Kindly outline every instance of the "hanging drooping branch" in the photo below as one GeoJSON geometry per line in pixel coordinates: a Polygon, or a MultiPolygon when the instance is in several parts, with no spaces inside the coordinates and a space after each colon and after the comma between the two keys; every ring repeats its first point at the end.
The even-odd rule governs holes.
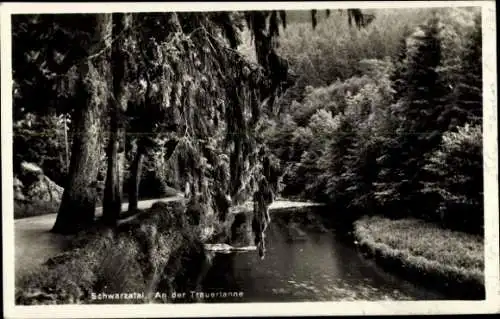
{"type": "MultiPolygon", "coordinates": [[[[176,130],[176,126],[169,122],[164,104],[165,94],[169,93],[167,87],[163,93],[161,88],[172,84],[162,75],[168,62],[158,51],[161,41],[169,41],[170,36],[183,32],[176,13],[170,13],[160,14],[149,13],[135,15],[134,26],[135,33],[131,36],[131,41],[137,48],[137,52],[134,56],[136,60],[134,64],[136,66],[132,73],[136,79],[136,86],[143,88],[138,90],[136,99],[132,104],[127,115],[131,118],[129,125],[133,139],[130,144],[135,145],[135,150],[130,168],[130,177],[128,185],[129,210],[137,210],[142,169],[144,156],[157,147],[157,137],[161,139],[165,132],[176,130]],[[133,137],[135,132],[137,136],[133,137]]],[[[169,153],[164,155],[168,157],[169,153]]]]}
{"type": "MultiPolygon", "coordinates": [[[[281,57],[276,51],[280,20],[286,28],[286,12],[278,12],[253,11],[245,13],[247,24],[254,39],[257,61],[263,68],[263,74],[268,78],[267,85],[260,84],[260,90],[252,106],[254,117],[250,122],[250,134],[254,136],[254,140],[247,141],[243,140],[233,140],[234,150],[231,159],[231,171],[238,173],[240,169],[238,165],[240,154],[244,156],[249,148],[258,150],[249,157],[250,163],[246,166],[257,165],[261,169],[253,175],[252,181],[253,185],[254,214],[252,225],[255,236],[255,243],[258,248],[259,254],[263,259],[265,252],[265,231],[270,220],[268,210],[274,196],[277,192],[278,182],[270,175],[270,170],[263,170],[269,155],[256,141],[259,134],[259,118],[264,118],[278,114],[280,112],[274,108],[276,97],[291,84],[287,61],[281,57]],[[269,20],[268,25],[265,20],[269,20]]],[[[235,195],[240,194],[242,187],[236,183],[237,191],[235,195]]],[[[234,125],[242,130],[246,127],[240,123],[234,125]]],[[[236,91],[233,95],[238,96],[244,94],[236,91]]],[[[231,116],[235,121],[239,121],[239,117],[231,116]]]]}
{"type": "Polygon", "coordinates": [[[243,26],[239,21],[235,21],[233,13],[225,11],[220,12],[215,12],[211,13],[209,19],[219,26],[223,33],[224,38],[228,40],[231,49],[236,49],[239,44],[241,43],[240,32],[243,26]]]}
{"type": "Polygon", "coordinates": [[[348,22],[351,27],[353,23],[354,23],[358,29],[364,26],[364,16],[361,10],[359,9],[349,9],[347,10],[348,18],[348,22]]]}
{"type": "Polygon", "coordinates": [[[311,9],[311,20],[313,29],[315,29],[317,25],[317,18],[316,16],[317,10],[313,9],[312,11],[311,9]]]}
{"type": "MultiPolygon", "coordinates": [[[[212,14],[190,13],[186,15],[178,14],[179,28],[172,28],[161,37],[151,28],[151,36],[139,46],[142,52],[138,56],[148,72],[140,77],[146,79],[145,107],[153,111],[138,114],[144,126],[154,122],[150,114],[163,119],[158,130],[151,130],[152,134],[166,132],[162,150],[166,163],[165,171],[174,185],[185,187],[188,210],[203,212],[201,219],[214,215],[220,220],[225,220],[231,206],[241,204],[254,197],[263,208],[256,213],[256,219],[265,226],[269,221],[265,216],[272,197],[253,194],[264,194],[264,184],[272,184],[263,169],[266,156],[261,151],[262,147],[258,139],[263,120],[272,113],[270,100],[276,95],[280,79],[276,68],[278,59],[266,50],[261,50],[261,61],[267,61],[267,69],[248,61],[238,52],[234,50],[227,27],[228,21],[233,15],[218,16],[212,14]],[[195,210],[191,207],[202,207],[195,210]]],[[[256,41],[271,46],[265,18],[263,29],[257,32],[256,41]]],[[[137,155],[132,171],[138,172],[141,155],[137,155]]],[[[256,239],[263,255],[263,236],[257,234],[256,239]]],[[[251,22],[257,27],[259,23],[259,17],[254,17],[251,22]]],[[[268,186],[267,191],[275,190],[275,186],[268,186]]],[[[136,193],[138,187],[131,185],[136,193]]],[[[138,181],[134,179],[132,184],[137,185],[138,181]]],[[[150,19],[165,19],[158,16],[154,18],[150,19]]]]}
{"type": "Polygon", "coordinates": [[[269,34],[271,37],[275,36],[279,36],[279,19],[278,12],[276,11],[272,11],[270,15],[269,22],[269,34]]]}
{"type": "Polygon", "coordinates": [[[279,13],[280,18],[283,25],[283,28],[286,29],[287,25],[286,11],[282,10],[280,10],[279,13]]]}

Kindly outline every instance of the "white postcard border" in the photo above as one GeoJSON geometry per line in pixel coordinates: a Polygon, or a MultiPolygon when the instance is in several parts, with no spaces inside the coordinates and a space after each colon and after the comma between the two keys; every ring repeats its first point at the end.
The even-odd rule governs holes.
{"type": "Polygon", "coordinates": [[[105,318],[116,317],[156,317],[160,316],[185,317],[203,317],[303,315],[426,314],[457,314],[494,313],[499,312],[500,281],[499,238],[497,114],[496,18],[494,1],[404,1],[342,2],[197,2],[195,6],[186,2],[150,3],[4,3],[0,5],[1,15],[0,29],[1,35],[1,80],[3,93],[1,97],[2,163],[3,260],[4,272],[3,290],[4,310],[6,318],[58,318],[73,317],[78,318],[96,316],[105,318]],[[193,304],[97,305],[16,306],[14,302],[14,240],[12,154],[12,106],[11,33],[10,14],[15,13],[111,12],[122,11],[132,12],[159,11],[194,11],[236,10],[271,9],[315,9],[355,8],[450,7],[454,6],[482,6],[483,23],[483,127],[485,225],[485,277],[486,301],[395,301],[373,302],[366,301],[344,302],[257,303],[225,304],[193,304]]]}

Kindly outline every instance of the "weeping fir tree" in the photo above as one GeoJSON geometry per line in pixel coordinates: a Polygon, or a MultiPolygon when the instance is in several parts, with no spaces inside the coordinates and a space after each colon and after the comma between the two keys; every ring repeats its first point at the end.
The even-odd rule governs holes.
{"type": "MultiPolygon", "coordinates": [[[[290,84],[287,63],[275,52],[280,22],[286,27],[286,14],[281,11],[252,11],[243,13],[243,17],[252,33],[254,40],[258,65],[250,64],[234,50],[239,43],[238,32],[241,27],[239,14],[222,12],[205,14],[189,13],[178,15],[179,24],[176,33],[179,37],[174,36],[168,46],[160,46],[158,55],[165,59],[160,65],[167,66],[157,72],[159,92],[163,92],[163,98],[156,99],[163,106],[165,119],[159,127],[172,128],[166,142],[169,146],[165,154],[169,172],[177,185],[184,186],[190,203],[187,209],[201,211],[202,215],[198,220],[215,215],[222,222],[227,215],[230,206],[241,204],[253,194],[254,208],[254,218],[252,225],[260,256],[264,254],[264,232],[270,220],[268,209],[277,191],[279,177],[277,160],[272,157],[262,142],[263,123],[279,111],[273,109],[274,99],[290,84]],[[222,33],[222,37],[213,36],[222,33]],[[225,70],[223,77],[220,70],[225,70]]],[[[132,173],[134,190],[137,191],[137,173],[132,173]]],[[[148,84],[154,75],[146,75],[148,84]]],[[[146,69],[153,69],[150,64],[146,69]]]]}
{"type": "MultiPolygon", "coordinates": [[[[183,33],[188,33],[189,37],[180,37],[176,46],[178,56],[172,55],[173,77],[181,80],[178,85],[165,90],[173,93],[170,100],[173,104],[166,115],[172,121],[178,121],[174,147],[168,155],[168,165],[178,185],[186,185],[185,192],[189,202],[187,210],[201,212],[200,220],[213,216],[224,222],[231,206],[241,204],[253,196],[255,208],[253,226],[256,244],[262,257],[264,253],[264,231],[269,221],[268,208],[278,187],[277,162],[271,157],[260,139],[265,118],[272,115],[272,101],[278,93],[286,76],[286,64],[276,56],[271,58],[261,51],[264,66],[251,64],[234,49],[239,41],[236,30],[232,31],[225,27],[225,38],[214,37],[221,21],[229,19],[219,14],[178,14],[183,33]]],[[[264,29],[267,25],[260,25],[258,38],[261,45],[266,45],[270,39],[264,29]]]]}
{"type": "MultiPolygon", "coordinates": [[[[130,45],[130,49],[139,47],[146,50],[149,56],[141,55],[142,63],[134,61],[141,66],[145,66],[146,73],[132,70],[127,76],[139,76],[146,81],[146,101],[148,110],[157,109],[163,120],[155,123],[147,111],[139,126],[158,125],[168,133],[170,145],[174,145],[167,156],[171,162],[176,162],[181,173],[179,177],[188,187],[188,210],[195,206],[200,206],[204,216],[217,215],[218,219],[224,220],[230,206],[242,203],[253,193],[256,206],[256,217],[253,224],[256,232],[256,241],[263,255],[263,233],[269,219],[267,209],[276,191],[277,179],[275,164],[257,141],[262,124],[261,119],[272,114],[269,108],[286,74],[286,66],[278,56],[261,53],[266,62],[265,67],[250,64],[233,49],[236,32],[231,33],[227,26],[223,31],[226,37],[220,37],[222,15],[189,13],[179,16],[174,28],[158,32],[162,21],[158,15],[150,19],[156,26],[157,36],[152,39],[141,33],[136,39],[148,39],[146,44],[130,45]]],[[[99,101],[109,102],[101,107],[109,118],[108,171],[105,198],[115,205],[106,207],[105,215],[109,222],[114,221],[119,213],[118,205],[120,180],[118,152],[122,139],[120,118],[127,106],[127,101],[120,97],[119,89],[125,96],[123,80],[125,65],[117,65],[101,70],[108,76],[99,83],[102,89],[99,101]],[[109,98],[110,84],[113,83],[113,94],[109,98]],[[109,78],[109,70],[113,71],[111,82],[109,78]]],[[[58,232],[70,232],[82,228],[70,223],[82,216],[71,214],[63,202],[54,230],[58,232]]],[[[113,38],[110,26],[112,17],[105,16],[104,22],[98,21],[96,30],[102,30],[101,25],[106,25],[106,34],[97,34],[96,39],[113,39],[118,44],[123,31],[113,38]]],[[[95,55],[109,62],[108,48],[112,47],[111,54],[127,47],[123,42],[118,50],[109,42],[95,55]]],[[[87,224],[93,219],[94,207],[80,206],[88,210],[87,224]]],[[[133,176],[140,170],[140,161],[134,161],[133,176]]],[[[98,140],[100,131],[91,131],[92,136],[98,140]]],[[[65,193],[78,192],[79,188],[69,188],[65,193]]],[[[90,202],[95,203],[95,194],[88,196],[90,202]]],[[[73,164],[80,153],[73,152],[73,164]]],[[[93,80],[100,79],[100,74],[94,73],[93,80]]],[[[94,173],[86,175],[88,179],[96,178],[94,173]]],[[[82,167],[73,165],[73,169],[82,171],[82,167]]],[[[82,107],[81,112],[89,112],[88,108],[82,107]]],[[[267,36],[258,41],[270,41],[267,36]]],[[[145,26],[140,24],[139,29],[144,31],[145,26]]],[[[87,125],[80,130],[86,132],[87,125]]],[[[130,193],[137,191],[135,186],[130,193]]]]}
{"type": "MultiPolygon", "coordinates": [[[[213,210],[222,220],[231,205],[239,204],[253,194],[256,212],[253,224],[259,251],[263,256],[263,234],[269,219],[268,206],[272,202],[278,180],[276,164],[258,140],[263,118],[277,113],[272,108],[275,97],[281,91],[288,74],[286,62],[277,55],[275,49],[279,21],[285,24],[286,14],[274,12],[245,12],[244,16],[254,36],[259,65],[254,67],[233,50],[238,43],[233,15],[228,13],[187,13],[179,17],[179,23],[174,31],[162,29],[159,21],[155,22],[155,31],[164,30],[153,49],[154,66],[146,64],[146,69],[152,68],[160,71],[142,74],[148,84],[148,100],[154,99],[174,125],[168,130],[172,154],[169,158],[183,168],[183,175],[190,190],[188,196],[191,203],[200,203],[208,216],[213,210]],[[158,84],[152,83],[151,76],[158,77],[158,84]],[[214,92],[212,96],[206,95],[208,91],[214,92]],[[222,173],[229,168],[229,175],[222,173]]],[[[82,30],[71,26],[71,18],[65,22],[70,26],[63,34],[83,34],[82,46],[71,46],[61,63],[53,63],[64,79],[65,69],[71,69],[77,76],[75,92],[84,96],[78,99],[83,105],[75,108],[73,128],[75,132],[69,180],[53,231],[69,233],[86,227],[93,222],[96,196],[96,177],[99,166],[103,127],[109,132],[107,151],[108,158],[105,197],[105,219],[113,225],[120,212],[121,192],[121,169],[124,129],[122,117],[130,105],[126,87],[137,83],[138,78],[128,78],[127,69],[138,46],[130,45],[132,37],[126,15],[88,15],[90,30],[82,30]]]]}

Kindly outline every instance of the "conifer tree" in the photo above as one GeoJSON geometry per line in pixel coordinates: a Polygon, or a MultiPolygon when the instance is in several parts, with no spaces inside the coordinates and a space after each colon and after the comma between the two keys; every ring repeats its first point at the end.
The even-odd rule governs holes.
{"type": "Polygon", "coordinates": [[[402,79],[406,86],[405,93],[394,106],[394,113],[398,123],[394,141],[390,142],[393,146],[388,148],[388,152],[381,160],[382,169],[378,183],[378,193],[387,199],[399,203],[400,214],[407,214],[415,206],[422,180],[422,168],[424,164],[424,155],[432,151],[439,143],[442,133],[446,130],[441,127],[437,120],[443,111],[444,98],[446,91],[442,86],[436,70],[441,61],[441,47],[439,34],[440,30],[438,17],[435,13],[432,18],[416,32],[411,36],[407,54],[406,69],[402,79]]]}
{"type": "Polygon", "coordinates": [[[475,23],[472,32],[468,35],[461,61],[462,63],[459,73],[459,80],[455,92],[455,104],[463,116],[459,118],[456,124],[461,126],[466,121],[472,123],[482,123],[482,107],[483,103],[482,98],[482,44],[481,21],[481,14],[475,15],[475,23]]]}
{"type": "Polygon", "coordinates": [[[406,26],[405,30],[403,31],[403,35],[399,43],[398,52],[394,62],[394,70],[390,77],[392,85],[394,91],[393,100],[397,101],[405,95],[405,91],[407,87],[407,83],[405,81],[405,75],[407,72],[406,66],[407,68],[407,48],[408,50],[407,42],[410,35],[410,29],[406,26]]]}

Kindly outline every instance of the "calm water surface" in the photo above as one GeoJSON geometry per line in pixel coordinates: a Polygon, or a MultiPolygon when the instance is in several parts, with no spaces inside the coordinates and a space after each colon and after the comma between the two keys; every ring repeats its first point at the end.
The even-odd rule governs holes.
{"type": "Polygon", "coordinates": [[[261,260],[255,251],[251,252],[224,254],[215,254],[199,289],[204,292],[244,292],[242,297],[226,297],[204,298],[198,302],[269,302],[310,301],[389,300],[428,300],[447,299],[441,294],[415,285],[383,271],[371,262],[361,257],[354,247],[339,238],[333,229],[327,229],[317,220],[315,212],[305,213],[276,213],[272,216],[273,220],[267,232],[266,244],[267,250],[265,259],[261,260]]]}

